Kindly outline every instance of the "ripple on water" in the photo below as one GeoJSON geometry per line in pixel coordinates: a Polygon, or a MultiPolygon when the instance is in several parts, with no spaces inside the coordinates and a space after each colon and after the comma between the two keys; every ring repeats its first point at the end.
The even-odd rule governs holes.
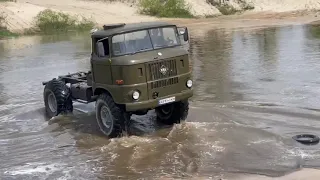
{"type": "Polygon", "coordinates": [[[253,30],[204,30],[197,27],[191,38],[190,55],[193,72],[195,93],[192,99],[193,103],[187,123],[165,127],[156,124],[152,113],[142,117],[132,116],[132,136],[109,140],[104,137],[95,123],[94,109],[81,112],[75,111],[73,115],[47,119],[44,115],[42,95],[43,89],[41,82],[63,74],[89,68],[90,38],[84,38],[82,42],[74,41],[71,36],[63,43],[54,40],[50,41],[44,37],[37,37],[36,45],[20,51],[2,51],[7,43],[24,40],[20,37],[0,44],[0,177],[6,180],[15,179],[107,179],[137,179],[141,178],[158,179],[165,177],[181,178],[196,175],[211,177],[217,177],[226,172],[244,172],[271,175],[281,175],[303,165],[320,166],[318,146],[302,146],[294,143],[291,138],[292,134],[304,132],[319,132],[319,105],[319,58],[318,49],[320,41],[309,32],[304,25],[287,28],[272,28],[253,30]],[[251,106],[244,106],[245,102],[251,106]],[[235,102],[239,103],[236,109],[235,102]],[[83,42],[87,45],[84,49],[83,42]]]}

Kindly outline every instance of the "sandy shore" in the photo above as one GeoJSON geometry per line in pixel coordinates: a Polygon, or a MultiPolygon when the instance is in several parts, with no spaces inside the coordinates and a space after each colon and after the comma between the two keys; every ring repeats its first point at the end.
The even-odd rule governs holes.
{"type": "Polygon", "coordinates": [[[0,3],[0,13],[4,13],[7,18],[7,28],[14,32],[22,31],[21,30],[32,27],[34,18],[38,13],[46,9],[51,9],[57,11],[61,11],[68,14],[73,15],[82,16],[91,19],[99,25],[106,24],[106,23],[133,22],[149,21],[156,20],[156,18],[147,16],[140,15],[136,12],[136,8],[132,7],[128,4],[120,3],[105,3],[97,1],[92,1],[64,0],[19,0],[17,3],[11,2],[0,3]]]}
{"type": "MultiPolygon", "coordinates": [[[[313,169],[309,169],[305,168],[307,169],[302,169],[298,171],[291,173],[281,177],[268,177],[260,175],[242,174],[235,174],[231,173],[213,177],[194,177],[189,179],[192,180],[240,180],[319,180],[320,178],[320,170],[313,169]]],[[[177,180],[173,178],[162,177],[164,178],[155,179],[158,180],[177,180]]]]}
{"type": "Polygon", "coordinates": [[[227,174],[227,177],[222,179],[223,180],[319,180],[320,178],[320,170],[312,169],[302,169],[298,171],[297,171],[281,177],[273,177],[275,178],[270,177],[254,175],[230,175],[230,177],[229,178],[227,174]]]}
{"type": "MultiPolygon", "coordinates": [[[[212,26],[228,28],[243,26],[250,26],[279,25],[306,23],[320,20],[320,13],[315,11],[311,12],[292,12],[290,11],[305,10],[311,10],[315,8],[320,9],[320,3],[317,3],[317,0],[303,0],[299,1],[287,0],[281,1],[269,0],[253,1],[255,4],[255,8],[253,11],[247,12],[241,15],[222,16],[210,19],[194,19],[188,20],[184,19],[180,20],[174,19],[162,19],[138,14],[136,5],[135,0],[125,0],[127,3],[117,2],[107,2],[87,0],[19,0],[16,2],[10,2],[0,3],[0,14],[4,14],[7,20],[6,27],[13,32],[19,32],[24,30],[33,26],[34,17],[40,12],[48,8],[53,10],[60,11],[73,15],[81,16],[92,19],[98,26],[102,26],[103,24],[124,22],[126,23],[158,20],[173,21],[190,26],[195,26],[204,25],[208,28],[212,28],[212,26]]],[[[206,3],[205,0],[198,0],[196,1],[186,0],[192,6],[191,10],[194,15],[204,16],[205,15],[221,15],[221,13],[214,7],[206,3]]],[[[233,0],[229,0],[230,3],[237,7],[233,0]]]]}

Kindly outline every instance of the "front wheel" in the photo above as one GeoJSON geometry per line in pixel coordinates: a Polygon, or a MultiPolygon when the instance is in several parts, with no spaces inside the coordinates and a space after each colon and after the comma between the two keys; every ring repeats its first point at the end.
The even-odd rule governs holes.
{"type": "Polygon", "coordinates": [[[120,137],[122,133],[125,129],[125,124],[130,118],[130,116],[125,112],[116,104],[115,103],[110,95],[106,94],[101,94],[97,100],[96,103],[96,117],[98,125],[102,133],[110,138],[120,137]]]}
{"type": "Polygon", "coordinates": [[[187,118],[189,110],[189,104],[188,100],[183,100],[185,101],[182,101],[158,107],[155,109],[157,116],[158,121],[165,124],[171,125],[175,123],[181,123],[182,120],[183,122],[187,118]]]}

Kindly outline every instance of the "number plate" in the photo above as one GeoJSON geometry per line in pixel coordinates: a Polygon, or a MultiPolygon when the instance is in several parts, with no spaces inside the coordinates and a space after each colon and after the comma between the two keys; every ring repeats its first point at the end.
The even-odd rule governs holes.
{"type": "Polygon", "coordinates": [[[159,100],[159,105],[161,105],[173,102],[175,101],[175,97],[171,97],[167,98],[159,100]]]}

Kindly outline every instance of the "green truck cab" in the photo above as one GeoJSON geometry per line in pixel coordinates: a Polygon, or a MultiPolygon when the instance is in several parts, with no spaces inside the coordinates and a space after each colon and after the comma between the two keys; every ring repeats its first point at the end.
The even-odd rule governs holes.
{"type": "Polygon", "coordinates": [[[189,43],[189,38],[188,29],[185,27],[178,27],[173,24],[162,22],[146,22],[142,23],[120,24],[105,25],[102,30],[94,30],[91,34],[92,41],[91,68],[88,72],[81,72],[60,76],[44,83],[44,101],[47,114],[52,117],[62,113],[73,111],[73,101],[84,103],[96,102],[96,118],[101,131],[107,136],[111,138],[120,136],[125,129],[126,123],[129,121],[132,114],[143,115],[149,111],[155,109],[158,120],[164,123],[169,124],[179,123],[187,118],[189,109],[189,104],[188,99],[193,96],[192,77],[191,70],[189,65],[188,50],[184,47],[184,43],[189,43]]]}

